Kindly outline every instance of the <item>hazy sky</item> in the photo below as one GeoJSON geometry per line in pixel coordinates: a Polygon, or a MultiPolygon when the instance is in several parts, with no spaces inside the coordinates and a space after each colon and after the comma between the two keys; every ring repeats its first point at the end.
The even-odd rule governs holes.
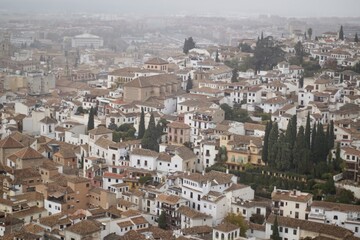
{"type": "Polygon", "coordinates": [[[222,16],[228,13],[242,15],[275,14],[285,16],[309,17],[328,16],[339,16],[360,17],[360,0],[175,0],[79,0],[0,0],[0,10],[22,11],[61,12],[90,12],[129,13],[148,14],[152,15],[159,14],[173,15],[171,14],[193,13],[191,14],[217,13],[222,16]]]}

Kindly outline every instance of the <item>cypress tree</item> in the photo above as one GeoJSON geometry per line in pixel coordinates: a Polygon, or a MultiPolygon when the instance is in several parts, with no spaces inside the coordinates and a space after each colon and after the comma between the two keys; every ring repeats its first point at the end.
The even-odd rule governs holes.
{"type": "Polygon", "coordinates": [[[216,50],[215,62],[220,62],[218,49],[217,51],[216,50]]]}
{"type": "Polygon", "coordinates": [[[279,235],[278,223],[277,216],[275,216],[275,220],[273,225],[272,228],[272,232],[271,239],[274,240],[281,240],[280,233],[279,235]]]}
{"type": "Polygon", "coordinates": [[[92,106],[89,113],[88,122],[88,124],[87,129],[90,130],[94,129],[94,110],[92,106]]]}
{"type": "Polygon", "coordinates": [[[342,24],[339,31],[339,40],[344,40],[344,35],[343,28],[342,24]]]}
{"type": "Polygon", "coordinates": [[[335,160],[333,162],[333,169],[336,171],[340,171],[341,169],[341,162],[342,160],[340,156],[340,143],[337,143],[337,145],[335,155],[335,160]]]}
{"type": "Polygon", "coordinates": [[[329,136],[328,142],[329,150],[330,150],[334,148],[335,133],[334,132],[334,124],[333,120],[330,121],[329,136]]]}
{"type": "Polygon", "coordinates": [[[311,134],[311,151],[312,161],[315,162],[316,160],[316,154],[315,150],[316,144],[315,146],[316,136],[316,123],[314,123],[313,128],[311,134]]]}
{"type": "Polygon", "coordinates": [[[158,136],[156,128],[155,123],[154,115],[152,113],[151,115],[148,127],[144,134],[144,135],[141,142],[142,148],[147,149],[149,149],[154,151],[158,151],[159,146],[157,136],[158,136]]]}
{"type": "Polygon", "coordinates": [[[138,135],[137,139],[142,139],[144,135],[145,131],[145,117],[144,110],[145,109],[141,108],[141,114],[140,118],[139,127],[138,135]]]}
{"type": "Polygon", "coordinates": [[[262,152],[262,160],[265,164],[268,163],[268,144],[269,136],[272,126],[272,121],[270,120],[269,122],[268,120],[265,131],[264,142],[262,152]]]}
{"type": "Polygon", "coordinates": [[[325,135],[322,123],[319,122],[317,126],[316,134],[315,138],[315,142],[314,146],[315,146],[314,150],[316,159],[314,160],[319,161],[326,161],[328,153],[327,139],[325,139],[325,135]]]}
{"type": "Polygon", "coordinates": [[[310,170],[309,154],[309,150],[307,147],[305,139],[304,127],[300,126],[296,139],[293,151],[293,161],[294,167],[297,173],[301,174],[305,174],[309,172],[310,170]]]}
{"type": "Polygon", "coordinates": [[[234,82],[238,82],[238,70],[239,69],[235,68],[232,70],[232,75],[231,80],[232,84],[234,82]]]}
{"type": "Polygon", "coordinates": [[[310,149],[311,145],[310,144],[310,138],[311,134],[310,131],[311,133],[310,124],[310,113],[308,112],[306,124],[305,131],[305,140],[307,148],[310,149]]]}
{"type": "Polygon", "coordinates": [[[162,229],[166,229],[167,226],[166,219],[165,211],[162,211],[158,219],[158,227],[162,229]]]}
{"type": "Polygon", "coordinates": [[[193,83],[190,75],[189,75],[187,80],[186,91],[189,92],[193,87],[193,83]]]}
{"type": "Polygon", "coordinates": [[[290,169],[290,165],[291,153],[289,143],[287,140],[286,136],[282,133],[281,133],[277,142],[275,145],[276,149],[276,153],[275,164],[277,170],[282,171],[286,171],[290,169]]]}
{"type": "Polygon", "coordinates": [[[355,35],[354,42],[358,43],[359,41],[357,32],[355,35]]]}
{"type": "Polygon", "coordinates": [[[276,144],[278,140],[278,136],[279,134],[278,129],[278,125],[276,121],[275,123],[273,123],[269,136],[268,143],[268,161],[270,166],[274,166],[275,161],[277,154],[277,148],[276,144]]]}

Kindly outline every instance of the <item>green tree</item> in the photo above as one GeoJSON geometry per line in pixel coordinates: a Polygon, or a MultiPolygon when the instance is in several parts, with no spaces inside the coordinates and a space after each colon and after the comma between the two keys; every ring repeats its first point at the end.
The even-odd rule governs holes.
{"type": "Polygon", "coordinates": [[[333,162],[333,167],[334,171],[338,172],[341,171],[342,160],[340,156],[340,151],[341,153],[340,147],[340,143],[337,143],[336,151],[335,154],[335,158],[333,162]]]}
{"type": "Polygon", "coordinates": [[[225,217],[224,221],[228,223],[230,223],[239,227],[240,227],[240,236],[245,237],[246,237],[246,232],[248,228],[247,224],[244,218],[241,214],[230,213],[225,217]]]}
{"type": "Polygon", "coordinates": [[[193,87],[193,83],[190,75],[189,75],[187,80],[186,91],[189,92],[193,87]]]}
{"type": "Polygon", "coordinates": [[[269,137],[272,126],[272,121],[270,120],[269,122],[268,120],[265,131],[264,142],[262,152],[262,160],[265,164],[268,163],[268,145],[269,137]]]}
{"type": "Polygon", "coordinates": [[[305,53],[302,43],[299,41],[298,41],[295,46],[294,49],[295,47],[295,54],[300,63],[303,63],[303,58],[305,54],[305,53]]]}
{"type": "Polygon", "coordinates": [[[219,55],[219,51],[218,50],[216,51],[215,62],[220,62],[219,55]]]}
{"type": "Polygon", "coordinates": [[[225,104],[221,104],[220,107],[224,112],[225,114],[225,120],[232,120],[233,118],[233,110],[228,104],[224,103],[225,104]]]}
{"type": "Polygon", "coordinates": [[[139,182],[142,186],[143,185],[147,183],[152,181],[152,176],[150,175],[146,175],[139,178],[139,182]]]}
{"type": "Polygon", "coordinates": [[[353,192],[349,190],[345,189],[339,189],[336,194],[336,198],[337,202],[345,204],[351,204],[355,201],[355,197],[353,192]]]}
{"type": "Polygon", "coordinates": [[[275,166],[275,161],[277,154],[278,146],[277,148],[277,143],[279,135],[278,126],[277,122],[276,122],[274,123],[273,124],[269,135],[268,144],[268,161],[270,166],[275,166]]]}
{"type": "Polygon", "coordinates": [[[158,227],[165,230],[167,227],[166,219],[166,215],[165,211],[162,211],[158,219],[158,227]]]}
{"type": "Polygon", "coordinates": [[[216,157],[217,162],[222,163],[226,163],[228,159],[227,152],[227,148],[225,146],[221,146],[223,147],[220,147],[218,153],[216,157]]]}
{"type": "Polygon", "coordinates": [[[311,40],[313,31],[312,28],[308,28],[307,32],[310,40],[311,40]]]}
{"type": "Polygon", "coordinates": [[[82,106],[79,106],[77,109],[76,113],[75,114],[75,115],[79,115],[84,114],[84,110],[82,106]]]}
{"type": "Polygon", "coordinates": [[[88,118],[88,122],[87,129],[90,130],[94,129],[94,111],[93,107],[91,107],[88,118]]]}
{"type": "Polygon", "coordinates": [[[272,227],[272,231],[271,240],[281,240],[280,233],[279,235],[278,223],[277,216],[275,216],[275,220],[273,225],[272,227]]]}
{"type": "Polygon", "coordinates": [[[336,189],[334,181],[332,176],[329,176],[327,181],[323,184],[322,189],[325,194],[330,194],[332,195],[336,193],[336,189]]]}
{"type": "Polygon", "coordinates": [[[354,42],[358,43],[359,42],[358,35],[356,32],[354,39],[354,42]]]}
{"type": "Polygon", "coordinates": [[[191,49],[195,48],[195,43],[192,37],[187,38],[189,39],[185,39],[184,45],[183,48],[183,52],[186,54],[188,54],[191,49]]]}
{"type": "Polygon", "coordinates": [[[148,127],[145,132],[141,142],[142,148],[147,149],[153,150],[154,151],[158,151],[159,147],[158,139],[157,138],[158,136],[156,128],[155,123],[154,115],[152,113],[151,115],[148,127]]]}
{"type": "Polygon", "coordinates": [[[341,25],[338,35],[338,39],[340,40],[344,40],[344,37],[343,26],[341,25]]]}
{"type": "Polygon", "coordinates": [[[276,169],[280,171],[287,171],[290,169],[291,165],[290,161],[291,157],[290,143],[288,142],[284,134],[282,133],[281,133],[278,140],[275,145],[276,149],[277,148],[276,152],[275,165],[276,169]]]}
{"type": "Polygon", "coordinates": [[[265,219],[263,215],[261,214],[252,214],[252,216],[250,218],[250,222],[251,222],[262,225],[263,224],[265,219]]]}
{"type": "Polygon", "coordinates": [[[232,70],[232,75],[231,80],[232,84],[234,82],[238,82],[238,70],[239,69],[235,68],[232,70]]]}
{"type": "Polygon", "coordinates": [[[316,123],[314,123],[311,134],[311,149],[310,147],[311,153],[311,157],[313,162],[317,161],[316,160],[316,154],[315,150],[316,152],[315,146],[316,148],[315,142],[316,144],[316,123]]]}
{"type": "Polygon", "coordinates": [[[299,88],[303,88],[304,84],[304,78],[302,75],[299,79],[299,88]]]}
{"type": "Polygon", "coordinates": [[[239,47],[241,51],[242,52],[251,53],[253,51],[249,45],[245,43],[241,43],[240,42],[239,47]]]}
{"type": "Polygon", "coordinates": [[[145,117],[144,110],[145,109],[141,108],[141,114],[140,118],[139,127],[137,139],[142,139],[145,133],[145,117]]]}
{"type": "Polygon", "coordinates": [[[310,118],[310,114],[308,111],[307,117],[305,131],[305,138],[306,146],[309,150],[311,146],[310,142],[311,144],[311,133],[310,118]]]}
{"type": "Polygon", "coordinates": [[[293,163],[295,171],[300,174],[306,174],[310,172],[310,153],[305,140],[305,135],[304,131],[305,131],[303,126],[300,126],[299,129],[293,150],[293,163]]]}

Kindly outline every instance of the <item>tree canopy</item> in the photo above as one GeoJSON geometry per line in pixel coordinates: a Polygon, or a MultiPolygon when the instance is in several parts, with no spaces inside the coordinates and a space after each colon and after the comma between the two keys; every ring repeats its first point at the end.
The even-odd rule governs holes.
{"type": "Polygon", "coordinates": [[[95,113],[93,108],[92,106],[89,113],[88,122],[87,129],[90,130],[94,129],[94,117],[95,113]]]}
{"type": "Polygon", "coordinates": [[[191,49],[195,48],[195,43],[192,37],[190,37],[186,39],[185,40],[183,48],[183,52],[186,54],[188,54],[191,49]]]}
{"type": "Polygon", "coordinates": [[[224,221],[235,225],[239,227],[240,227],[240,236],[245,237],[246,237],[246,232],[248,228],[247,224],[244,218],[241,214],[230,213],[225,217],[224,221]]]}
{"type": "Polygon", "coordinates": [[[338,35],[338,39],[340,40],[344,40],[344,35],[343,26],[341,25],[338,35]]]}
{"type": "Polygon", "coordinates": [[[141,114],[140,118],[139,127],[137,139],[142,139],[145,133],[145,117],[144,110],[145,109],[141,108],[141,114]]]}
{"type": "Polygon", "coordinates": [[[152,113],[151,115],[148,127],[145,132],[141,142],[142,148],[147,149],[153,150],[154,151],[158,151],[159,147],[158,138],[157,128],[156,130],[154,115],[152,113]]]}

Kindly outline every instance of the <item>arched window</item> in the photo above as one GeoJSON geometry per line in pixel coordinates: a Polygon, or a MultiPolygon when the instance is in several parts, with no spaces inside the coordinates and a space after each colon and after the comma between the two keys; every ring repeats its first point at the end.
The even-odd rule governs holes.
{"type": "Polygon", "coordinates": [[[215,234],[215,238],[218,239],[219,238],[219,234],[216,230],[215,234]]]}

